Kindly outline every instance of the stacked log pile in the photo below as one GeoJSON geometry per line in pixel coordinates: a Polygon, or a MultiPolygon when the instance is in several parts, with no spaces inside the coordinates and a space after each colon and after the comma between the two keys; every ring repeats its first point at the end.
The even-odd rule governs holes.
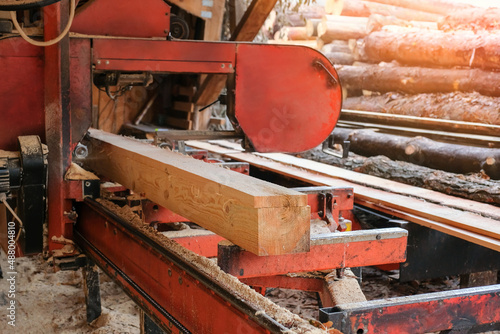
{"type": "Polygon", "coordinates": [[[494,111],[498,104],[497,98],[500,94],[500,8],[485,9],[446,0],[426,0],[422,1],[400,0],[345,0],[329,2],[324,6],[311,6],[298,14],[290,15],[290,24],[274,34],[274,42],[306,45],[319,49],[336,65],[345,93],[344,108],[391,113],[399,113],[454,120],[500,124],[500,116],[494,111]]]}
{"type": "MultiPolygon", "coordinates": [[[[316,38],[316,45],[336,66],[344,91],[343,109],[348,109],[461,121],[500,125],[500,8],[481,8],[448,0],[343,0],[341,13],[324,13],[323,17],[306,18],[303,30],[309,38],[316,38]]],[[[496,169],[486,175],[497,179],[500,171],[496,169]]]]}

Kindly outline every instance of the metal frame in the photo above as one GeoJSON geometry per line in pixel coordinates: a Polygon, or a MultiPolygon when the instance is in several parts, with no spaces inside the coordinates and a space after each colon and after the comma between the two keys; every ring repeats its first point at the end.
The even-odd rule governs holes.
{"type": "Polygon", "coordinates": [[[123,288],[126,293],[159,325],[166,331],[177,333],[223,333],[238,330],[245,333],[280,333],[287,329],[265,314],[258,313],[255,308],[214,281],[197,270],[190,264],[144,234],[93,200],[87,199],[80,206],[80,214],[75,232],[75,239],[86,254],[123,288]]]}
{"type": "Polygon", "coordinates": [[[342,305],[332,308],[320,309],[320,321],[324,323],[331,321],[333,327],[345,334],[392,333],[424,333],[451,330],[469,333],[473,332],[500,329],[500,284],[482,287],[448,291],[394,298],[342,305]]]}

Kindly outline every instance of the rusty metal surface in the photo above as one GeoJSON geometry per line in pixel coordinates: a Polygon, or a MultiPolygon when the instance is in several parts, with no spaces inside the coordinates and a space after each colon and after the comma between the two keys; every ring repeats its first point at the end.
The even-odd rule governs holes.
{"type": "MultiPolygon", "coordinates": [[[[66,188],[64,184],[64,175],[72,160],[71,141],[71,115],[70,92],[70,46],[69,37],[65,36],[59,43],[44,48],[44,100],[45,108],[37,112],[43,114],[45,110],[45,139],[49,150],[48,161],[48,227],[49,249],[53,250],[63,246],[50,241],[53,236],[58,237],[72,238],[72,221],[65,213],[71,212],[72,202],[67,199],[66,188]]],[[[68,3],[62,2],[44,8],[44,16],[46,23],[44,28],[45,40],[49,40],[59,35],[68,18],[68,3]]]]}
{"type": "Polygon", "coordinates": [[[399,228],[387,228],[370,230],[323,234],[311,237],[311,247],[309,252],[288,255],[270,256],[258,256],[233,245],[219,244],[218,263],[222,270],[238,277],[249,278],[247,277],[270,276],[299,272],[315,271],[393,263],[404,262],[406,254],[407,231],[399,228]]]}
{"type": "Polygon", "coordinates": [[[286,329],[265,314],[256,314],[257,310],[197,270],[192,265],[146,235],[95,202],[86,200],[79,209],[80,214],[75,233],[75,238],[79,246],[106,272],[117,282],[142,309],[166,330],[173,330],[177,333],[280,333],[286,329]]]}
{"type": "Polygon", "coordinates": [[[332,321],[334,327],[346,334],[391,333],[425,333],[443,331],[453,329],[458,332],[461,330],[467,333],[497,329],[500,329],[500,285],[494,285],[485,287],[464,289],[371,301],[359,303],[346,304],[332,308],[320,309],[320,322],[332,321]]]}

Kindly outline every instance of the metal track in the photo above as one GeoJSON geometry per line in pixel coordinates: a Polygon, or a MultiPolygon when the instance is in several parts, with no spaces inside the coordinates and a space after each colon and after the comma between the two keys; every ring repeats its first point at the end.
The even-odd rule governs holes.
{"type": "Polygon", "coordinates": [[[202,327],[204,333],[217,333],[227,331],[228,326],[241,329],[244,333],[281,333],[287,329],[269,316],[260,312],[256,308],[201,272],[171,251],[125,221],[114,213],[92,200],[86,199],[80,211],[80,218],[75,230],[75,238],[79,246],[109,275],[114,279],[141,308],[165,330],[169,332],[175,327],[179,333],[199,333],[202,327]],[[194,300],[198,302],[194,304],[189,304],[194,300]],[[224,323],[224,319],[232,324],[224,323]],[[183,285],[182,290],[179,285],[183,285]]]}

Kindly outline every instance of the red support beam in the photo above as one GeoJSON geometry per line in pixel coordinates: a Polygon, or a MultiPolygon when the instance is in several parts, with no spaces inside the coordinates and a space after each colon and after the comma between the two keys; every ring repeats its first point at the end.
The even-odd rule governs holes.
{"type": "Polygon", "coordinates": [[[166,246],[152,239],[141,230],[134,227],[97,203],[89,200],[79,204],[79,216],[75,231],[75,240],[82,250],[94,260],[106,273],[112,277],[141,308],[166,331],[177,333],[281,333],[287,329],[265,314],[260,314],[257,309],[214,280],[198,270],[191,264],[172,251],[166,246]]]}
{"type": "Polygon", "coordinates": [[[226,272],[240,278],[281,275],[290,273],[327,270],[350,267],[366,266],[404,262],[406,257],[407,231],[399,228],[386,228],[361,231],[343,232],[320,235],[311,238],[311,247],[309,252],[286,255],[270,256],[258,256],[242,249],[235,245],[227,243],[219,243],[218,265],[226,272]]]}
{"type": "MultiPolygon", "coordinates": [[[[64,175],[71,162],[71,141],[70,70],[69,37],[65,36],[59,43],[44,48],[44,75],[45,97],[45,136],[49,151],[48,158],[48,209],[49,249],[53,250],[62,246],[49,241],[54,236],[59,237],[72,238],[72,221],[68,219],[67,213],[71,211],[71,201],[66,199],[66,188],[64,184],[64,175]]],[[[69,14],[68,2],[60,2],[43,8],[44,27],[44,40],[50,40],[59,36],[68,20],[69,14]]]]}

